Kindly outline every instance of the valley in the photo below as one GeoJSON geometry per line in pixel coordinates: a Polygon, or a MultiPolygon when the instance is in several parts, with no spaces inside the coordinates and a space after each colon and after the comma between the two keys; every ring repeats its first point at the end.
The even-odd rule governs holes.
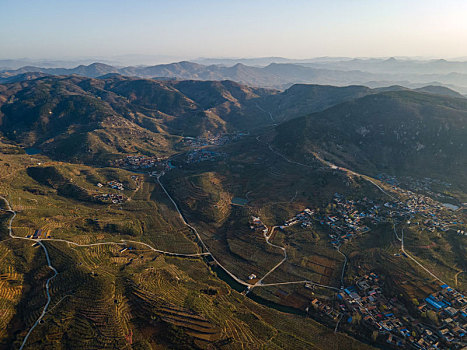
{"type": "Polygon", "coordinates": [[[464,99],[420,91],[381,91],[360,87],[293,86],[284,92],[250,87],[231,82],[164,81],[116,76],[95,78],[47,76],[1,85],[0,98],[2,220],[0,273],[2,281],[0,348],[47,348],[62,342],[66,348],[149,348],[176,343],[179,348],[297,348],[357,348],[445,344],[462,349],[467,301],[459,296],[466,288],[465,144],[465,121],[467,106],[464,99]],[[436,145],[416,146],[428,139],[436,140],[436,145]]]}
{"type": "Polygon", "coordinates": [[[467,350],[467,1],[284,1],[186,1],[19,1],[2,0],[0,28],[0,350],[467,350]]]}

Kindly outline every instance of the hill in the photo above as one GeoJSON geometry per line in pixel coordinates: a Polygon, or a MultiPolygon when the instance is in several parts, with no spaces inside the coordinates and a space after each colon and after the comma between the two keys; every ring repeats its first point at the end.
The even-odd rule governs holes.
{"type": "Polygon", "coordinates": [[[272,113],[274,121],[278,123],[291,119],[291,116],[296,117],[315,112],[321,111],[337,104],[371,94],[376,91],[364,86],[350,86],[342,87],[323,85],[296,84],[277,95],[268,96],[261,101],[262,108],[272,113]]]}
{"type": "Polygon", "coordinates": [[[131,152],[163,156],[173,154],[183,136],[207,137],[228,133],[249,131],[292,120],[278,127],[277,145],[289,153],[299,156],[312,150],[326,152],[348,165],[369,173],[384,172],[399,174],[409,173],[419,175],[427,169],[434,175],[445,178],[445,169],[455,174],[465,172],[464,149],[466,100],[455,92],[443,87],[430,86],[413,91],[397,86],[380,89],[372,89],[362,86],[335,87],[331,86],[297,84],[284,91],[248,87],[232,81],[161,81],[150,79],[130,78],[113,73],[97,79],[75,76],[45,76],[37,78],[34,74],[27,80],[0,85],[0,131],[9,139],[26,147],[38,148],[57,159],[85,162],[102,162],[131,152]],[[294,118],[321,111],[301,119],[294,118]]]}
{"type": "MultiPolygon", "coordinates": [[[[363,349],[370,348],[347,335],[385,348],[394,334],[381,331],[380,323],[365,323],[364,319],[393,320],[413,335],[400,340],[403,348],[423,337],[426,322],[431,330],[437,327],[429,309],[418,309],[428,295],[438,293],[442,280],[465,294],[466,278],[465,215],[452,209],[463,205],[457,188],[465,189],[465,130],[467,99],[444,96],[451,92],[433,87],[418,92],[395,85],[379,90],[356,85],[345,87],[297,84],[283,92],[246,86],[229,80],[217,81],[134,78],[111,72],[100,77],[32,75],[0,85],[0,189],[0,326],[0,348],[19,348],[24,341],[29,348],[110,349],[122,348],[233,349],[243,348],[300,349],[363,349]],[[457,186],[444,186],[436,200],[391,183],[392,178],[360,176],[351,170],[367,174],[412,175],[416,185],[424,191],[427,177],[441,178],[457,186]],[[147,172],[147,157],[124,158],[129,155],[172,156],[147,172]],[[41,154],[24,154],[23,147],[40,148],[41,154]],[[321,158],[353,170],[333,167],[321,158]],[[350,300],[361,298],[366,308],[350,300]]],[[[178,71],[201,69],[188,63],[179,63],[178,71]]],[[[247,69],[239,64],[231,70],[246,75],[247,69]]],[[[451,317],[452,328],[465,319],[451,317]]],[[[439,312],[440,323],[448,317],[439,312]]]]}
{"type": "Polygon", "coordinates": [[[181,136],[200,136],[215,135],[260,125],[268,118],[261,116],[255,117],[251,111],[257,112],[251,101],[277,92],[272,90],[250,88],[233,82],[203,82],[199,81],[183,82],[159,81],[148,79],[129,78],[114,74],[98,79],[93,79],[76,76],[46,76],[35,79],[0,85],[0,129],[9,139],[21,144],[25,147],[37,147],[56,158],[83,161],[102,159],[112,155],[137,152],[150,153],[161,155],[169,153],[173,148],[173,142],[178,142],[181,136]]]}
{"type": "Polygon", "coordinates": [[[52,76],[41,73],[25,73],[23,79],[0,85],[0,130],[7,138],[24,146],[38,148],[57,159],[89,162],[100,161],[128,153],[139,153],[161,155],[171,154],[182,136],[207,137],[240,131],[246,132],[324,109],[339,103],[376,92],[363,86],[338,87],[314,85],[296,85],[281,93],[276,90],[249,87],[232,81],[212,81],[190,80],[186,81],[145,79],[125,77],[115,73],[110,73],[96,79],[77,76],[52,76]]]}
{"type": "Polygon", "coordinates": [[[322,112],[295,119],[277,127],[276,146],[297,159],[303,159],[312,152],[320,152],[331,161],[373,175],[382,172],[397,175],[414,175],[418,177],[432,177],[456,181],[459,185],[466,186],[463,176],[467,171],[466,148],[467,131],[465,127],[467,116],[467,100],[410,91],[391,91],[367,96],[332,107],[322,112]]]}

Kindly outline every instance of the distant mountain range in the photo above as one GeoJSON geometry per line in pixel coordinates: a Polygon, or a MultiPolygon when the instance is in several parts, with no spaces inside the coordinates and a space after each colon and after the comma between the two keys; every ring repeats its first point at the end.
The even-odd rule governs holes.
{"type": "Polygon", "coordinates": [[[74,74],[93,78],[112,73],[135,77],[186,80],[230,80],[251,86],[281,89],[285,89],[296,83],[328,84],[337,86],[354,85],[363,85],[371,87],[379,87],[391,85],[399,85],[411,88],[416,88],[427,85],[443,85],[467,95],[467,63],[441,60],[425,61],[400,60],[392,58],[387,60],[375,59],[345,59],[341,60],[329,59],[319,59],[289,63],[287,59],[271,58],[270,59],[242,60],[254,64],[249,66],[242,63],[232,64],[237,60],[201,60],[201,62],[218,62],[208,65],[185,61],[174,63],[149,66],[137,66],[119,67],[101,63],[95,63],[88,65],[82,65],[72,68],[58,68],[27,66],[17,69],[9,69],[0,71],[0,82],[7,82],[17,80],[16,76],[27,73],[41,73],[53,75],[69,75],[74,74]],[[266,63],[272,61],[276,61],[281,63],[274,62],[264,66],[260,63],[266,63]]]}

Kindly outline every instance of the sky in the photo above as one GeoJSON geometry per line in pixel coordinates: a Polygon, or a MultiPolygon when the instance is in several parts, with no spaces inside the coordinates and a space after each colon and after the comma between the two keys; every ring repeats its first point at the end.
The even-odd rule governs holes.
{"type": "Polygon", "coordinates": [[[204,57],[262,57],[277,56],[291,58],[306,58],[326,56],[369,57],[411,56],[445,58],[467,57],[467,1],[463,0],[276,0],[155,0],[149,1],[139,0],[0,0],[0,59],[17,58],[44,58],[63,59],[93,57],[110,57],[126,55],[155,55],[185,59],[204,57]]]}

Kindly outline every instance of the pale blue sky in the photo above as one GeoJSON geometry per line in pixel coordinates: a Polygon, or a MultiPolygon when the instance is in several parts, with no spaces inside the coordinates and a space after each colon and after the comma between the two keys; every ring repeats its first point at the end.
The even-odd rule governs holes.
{"type": "Polygon", "coordinates": [[[412,56],[451,57],[467,56],[467,0],[319,0],[168,0],[164,1],[112,0],[0,0],[0,58],[50,58],[99,57],[130,54],[167,55],[183,58],[206,57],[247,57],[280,56],[292,58],[306,58],[320,56],[379,56],[412,56]]]}

